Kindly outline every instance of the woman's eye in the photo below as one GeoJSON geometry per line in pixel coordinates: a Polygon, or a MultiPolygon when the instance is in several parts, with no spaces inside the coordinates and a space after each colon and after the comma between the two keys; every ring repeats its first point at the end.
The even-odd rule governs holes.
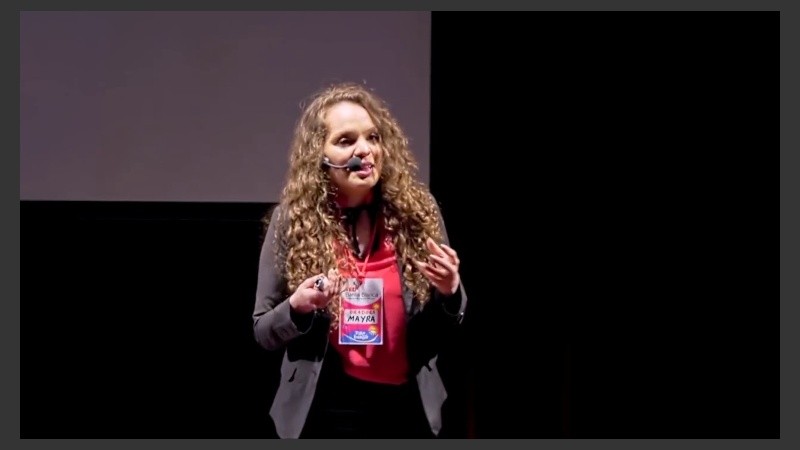
{"type": "Polygon", "coordinates": [[[380,135],[376,133],[374,133],[369,136],[370,141],[375,142],[380,142],[380,135]]]}
{"type": "Polygon", "coordinates": [[[337,141],[337,145],[342,146],[346,146],[351,145],[352,141],[350,139],[346,138],[341,138],[337,141]]]}

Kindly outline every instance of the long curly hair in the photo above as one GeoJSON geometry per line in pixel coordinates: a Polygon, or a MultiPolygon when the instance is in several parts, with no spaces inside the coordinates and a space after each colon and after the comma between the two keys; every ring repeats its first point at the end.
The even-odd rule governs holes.
{"type": "MultiPolygon", "coordinates": [[[[324,145],[328,132],[324,122],[326,112],[335,104],[346,101],[360,105],[368,112],[380,135],[382,170],[373,194],[379,201],[384,232],[393,245],[402,270],[402,280],[423,305],[430,297],[430,284],[414,265],[413,260],[425,261],[428,255],[426,241],[429,236],[439,243],[442,237],[438,219],[438,209],[428,189],[416,178],[418,166],[409,148],[409,142],[384,101],[362,85],[354,83],[341,83],[332,85],[314,95],[297,122],[291,147],[287,180],[281,194],[279,223],[286,225],[278,228],[276,239],[282,240],[287,253],[276,259],[285,261],[285,266],[280,268],[286,277],[288,292],[293,292],[304,279],[319,273],[326,273],[330,268],[349,269],[346,256],[341,253],[350,249],[348,234],[340,220],[341,212],[336,201],[336,190],[330,180],[327,170],[321,166],[324,145]]],[[[335,327],[340,300],[337,296],[328,306],[335,327]]]]}

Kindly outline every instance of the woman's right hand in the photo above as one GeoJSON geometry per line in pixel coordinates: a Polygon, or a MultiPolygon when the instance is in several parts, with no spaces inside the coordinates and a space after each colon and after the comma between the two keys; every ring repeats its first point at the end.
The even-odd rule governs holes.
{"type": "Polygon", "coordinates": [[[327,276],[323,274],[319,274],[308,278],[302,282],[294,293],[290,296],[289,301],[291,307],[295,312],[303,314],[309,313],[319,309],[325,309],[334,296],[340,292],[340,286],[341,282],[340,278],[335,270],[329,270],[327,276]],[[317,288],[316,282],[321,279],[321,288],[317,288]]]}

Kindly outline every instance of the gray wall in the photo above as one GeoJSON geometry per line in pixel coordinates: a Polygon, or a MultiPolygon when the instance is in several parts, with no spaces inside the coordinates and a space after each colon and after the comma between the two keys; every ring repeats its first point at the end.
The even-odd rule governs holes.
{"type": "Polygon", "coordinates": [[[387,100],[408,134],[424,181],[429,179],[430,12],[124,12],[68,11],[64,12],[20,12],[21,56],[20,200],[275,202],[285,178],[288,146],[302,100],[330,81],[363,81],[387,100]]]}

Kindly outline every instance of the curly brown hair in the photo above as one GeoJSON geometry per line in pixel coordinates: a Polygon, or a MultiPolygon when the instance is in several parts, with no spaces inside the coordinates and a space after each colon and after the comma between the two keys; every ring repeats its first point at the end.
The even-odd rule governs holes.
{"type": "MultiPolygon", "coordinates": [[[[287,280],[287,289],[292,293],[304,279],[319,273],[326,273],[331,268],[340,268],[343,260],[342,249],[349,249],[347,232],[339,219],[340,215],[339,207],[335,200],[336,193],[327,171],[321,165],[324,144],[328,131],[324,121],[326,112],[334,105],[346,101],[360,105],[368,112],[381,137],[382,167],[379,181],[375,188],[375,195],[380,201],[384,229],[394,245],[397,257],[402,269],[403,281],[423,305],[430,298],[430,284],[412,261],[425,261],[429,253],[425,242],[429,237],[441,243],[442,235],[439,222],[439,210],[427,187],[416,178],[418,166],[409,148],[408,140],[383,100],[359,83],[338,83],[330,86],[314,95],[297,122],[290,154],[290,165],[280,201],[280,229],[276,228],[276,238],[282,240],[287,253],[278,257],[286,263],[281,269],[287,280]]],[[[340,301],[336,297],[328,306],[335,324],[340,301]]]]}

